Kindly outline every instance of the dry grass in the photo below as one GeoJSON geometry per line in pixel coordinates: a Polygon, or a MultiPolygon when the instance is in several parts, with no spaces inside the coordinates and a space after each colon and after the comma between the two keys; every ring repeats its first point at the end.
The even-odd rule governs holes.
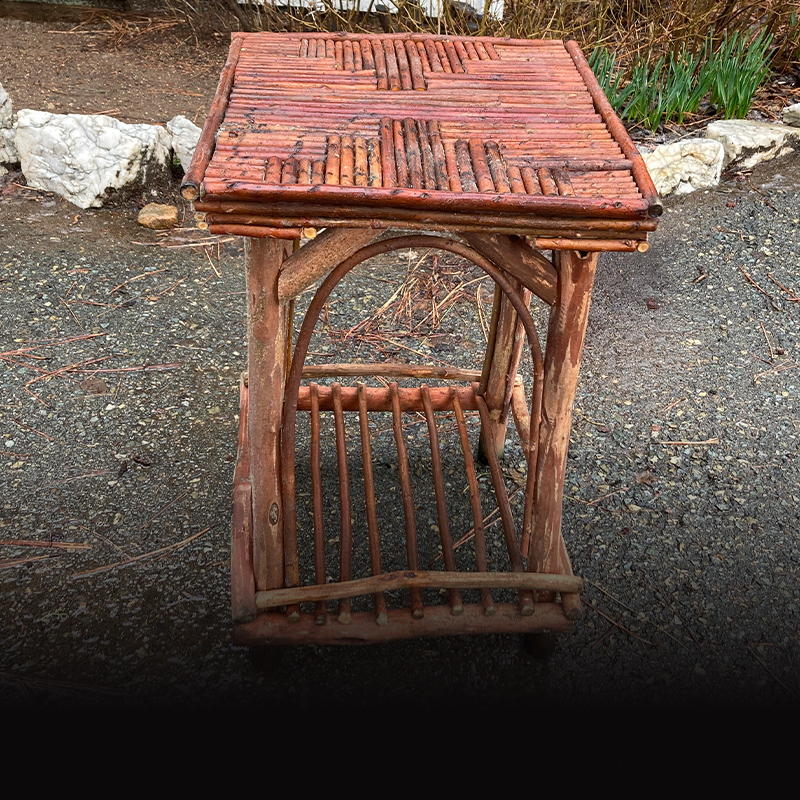
{"type": "Polygon", "coordinates": [[[340,346],[356,346],[360,357],[380,360],[393,359],[447,366],[451,363],[436,357],[429,350],[439,339],[451,336],[441,327],[447,324],[451,313],[461,313],[457,310],[464,304],[476,306],[483,334],[476,332],[476,336],[485,339],[488,332],[488,321],[492,300],[491,282],[485,274],[475,275],[473,270],[465,269],[466,264],[457,259],[443,258],[429,249],[409,258],[404,278],[386,300],[352,325],[341,327],[335,322],[328,303],[322,308],[321,325],[326,338],[340,346]]]}
{"type": "Polygon", "coordinates": [[[176,28],[181,25],[181,20],[176,18],[174,14],[168,17],[163,15],[145,16],[122,14],[96,8],[90,10],[85,18],[68,32],[72,34],[85,34],[103,38],[109,46],[116,48],[148,34],[160,33],[176,28]]]}
{"type": "Polygon", "coordinates": [[[376,310],[344,333],[345,340],[355,335],[372,334],[388,324],[391,330],[402,335],[424,336],[437,329],[450,309],[464,300],[472,302],[476,284],[482,284],[486,278],[485,274],[470,280],[461,267],[440,263],[440,256],[426,251],[413,265],[409,262],[406,277],[389,298],[376,310]],[[423,265],[430,258],[431,266],[423,265]]]}
{"type": "Polygon", "coordinates": [[[684,46],[693,52],[699,49],[711,31],[721,38],[725,30],[730,35],[738,31],[749,38],[763,30],[774,37],[775,67],[784,67],[800,56],[800,2],[794,0],[629,0],[506,0],[503,19],[495,19],[483,15],[483,9],[446,0],[439,18],[428,18],[417,3],[410,0],[384,0],[384,6],[396,8],[396,13],[366,13],[347,8],[348,0],[322,0],[317,9],[287,7],[276,0],[247,0],[247,5],[238,5],[235,0],[167,0],[171,11],[204,28],[285,31],[414,31],[457,34],[504,35],[520,38],[575,38],[588,53],[600,45],[613,46],[623,62],[634,62],[644,57],[648,62],[667,52],[679,52],[684,46]]]}

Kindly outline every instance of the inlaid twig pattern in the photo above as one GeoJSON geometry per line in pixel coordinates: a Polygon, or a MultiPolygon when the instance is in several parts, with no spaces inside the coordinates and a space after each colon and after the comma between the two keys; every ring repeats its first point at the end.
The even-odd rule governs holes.
{"type": "MultiPolygon", "coordinates": [[[[215,115],[221,118],[214,142],[202,150],[214,149],[208,164],[191,167],[183,186],[187,194],[204,194],[199,210],[213,211],[217,199],[236,203],[269,199],[296,203],[343,190],[359,190],[366,200],[376,190],[393,190],[390,196],[381,195],[381,209],[406,204],[444,211],[465,194],[474,195],[475,209],[518,213],[529,209],[545,216],[590,215],[646,219],[657,199],[634,146],[613,132],[579,50],[557,41],[529,41],[409,34],[369,35],[236,34],[237,43],[215,115]],[[202,168],[202,188],[194,174],[202,168]]],[[[274,220],[261,222],[262,227],[284,227],[274,220]]],[[[341,199],[354,202],[356,194],[341,199]]]]}
{"type": "Polygon", "coordinates": [[[369,137],[335,132],[327,136],[325,150],[315,159],[270,156],[260,167],[256,165],[237,171],[239,176],[262,181],[265,185],[320,184],[347,187],[397,187],[431,191],[456,191],[501,194],[511,193],[537,195],[575,196],[577,187],[579,192],[629,183],[631,196],[638,196],[629,176],[630,161],[623,159],[588,159],[581,161],[548,158],[532,159],[515,152],[507,156],[498,141],[478,137],[455,139],[443,136],[441,123],[434,119],[393,119],[386,117],[380,119],[379,136],[369,137]]]}

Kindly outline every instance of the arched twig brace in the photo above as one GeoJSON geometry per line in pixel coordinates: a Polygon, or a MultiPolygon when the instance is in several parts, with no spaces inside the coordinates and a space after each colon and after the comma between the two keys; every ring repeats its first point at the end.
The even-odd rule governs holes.
{"type": "Polygon", "coordinates": [[[454,253],[472,262],[493,279],[515,309],[525,329],[531,350],[534,372],[530,429],[530,446],[525,496],[524,538],[528,540],[532,521],[532,506],[535,495],[535,480],[544,373],[542,350],[532,317],[504,272],[469,246],[449,238],[427,235],[411,235],[384,239],[361,248],[333,269],[317,291],[307,311],[298,336],[285,389],[281,438],[285,585],[289,587],[299,586],[295,484],[295,443],[298,396],[304,364],[312,334],[324,305],[333,289],[350,270],[367,259],[396,250],[410,248],[434,248],[454,253]]]}

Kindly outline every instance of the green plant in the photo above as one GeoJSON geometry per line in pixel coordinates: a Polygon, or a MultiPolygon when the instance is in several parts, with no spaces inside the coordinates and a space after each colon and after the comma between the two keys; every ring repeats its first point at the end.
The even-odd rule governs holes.
{"type": "Polygon", "coordinates": [[[687,113],[695,113],[708,90],[697,79],[701,57],[691,53],[684,47],[678,57],[673,52],[670,55],[664,90],[664,119],[673,119],[682,124],[687,113]]]}
{"type": "Polygon", "coordinates": [[[619,113],[629,92],[628,88],[623,86],[623,71],[616,71],[616,54],[604,47],[597,47],[591,54],[587,60],[593,72],[615,111],[619,113]]]}
{"type": "Polygon", "coordinates": [[[674,98],[675,88],[670,82],[665,85],[662,76],[665,60],[661,57],[651,68],[644,59],[637,62],[626,82],[622,71],[615,72],[616,56],[605,48],[597,48],[588,60],[599,82],[615,111],[623,118],[635,123],[642,123],[655,130],[665,116],[668,109],[675,105],[680,105],[680,101],[674,98]]]}
{"type": "Polygon", "coordinates": [[[790,22],[788,34],[791,50],[791,58],[800,61],[800,18],[796,11],[792,10],[790,18],[790,22]]]}
{"type": "Polygon", "coordinates": [[[622,117],[632,122],[642,123],[652,130],[656,130],[663,117],[663,89],[661,77],[664,61],[662,56],[651,69],[646,60],[638,61],[634,67],[628,87],[633,87],[630,93],[630,98],[624,106],[622,117]]]}
{"type": "Polygon", "coordinates": [[[737,31],[730,38],[726,33],[720,46],[713,55],[713,81],[711,87],[711,103],[724,110],[725,119],[743,117],[749,109],[756,91],[769,73],[769,58],[768,54],[773,35],[767,35],[764,31],[748,44],[746,38],[737,31]]]}
{"type": "Polygon", "coordinates": [[[713,52],[713,33],[704,39],[702,51],[698,58],[698,65],[695,69],[695,74],[692,89],[688,96],[685,109],[686,113],[693,114],[697,112],[701,103],[709,93],[714,82],[715,70],[715,65],[712,58],[713,52]]]}
{"type": "Polygon", "coordinates": [[[729,37],[726,33],[715,50],[713,28],[705,38],[700,53],[693,53],[684,45],[678,55],[673,51],[667,59],[663,56],[651,64],[646,57],[637,60],[626,76],[625,70],[617,69],[616,54],[605,48],[596,48],[589,57],[589,62],[614,109],[622,119],[656,130],[663,122],[676,121],[682,125],[686,115],[696,113],[704,99],[710,96],[710,102],[724,112],[726,118],[743,117],[750,108],[754,94],[769,72],[771,36],[763,32],[750,42],[738,32],[729,37]]]}

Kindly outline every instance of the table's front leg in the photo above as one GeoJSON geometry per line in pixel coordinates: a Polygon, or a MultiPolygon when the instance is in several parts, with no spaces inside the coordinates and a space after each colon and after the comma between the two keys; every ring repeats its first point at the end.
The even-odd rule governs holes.
{"type": "Polygon", "coordinates": [[[599,253],[580,253],[576,251],[562,251],[555,254],[558,276],[557,297],[550,314],[544,363],[544,386],[537,467],[533,533],[529,553],[529,567],[531,571],[572,575],[572,570],[561,535],[562,508],[566,463],[572,418],[572,409],[578,378],[592,290],[599,253]]]}
{"type": "Polygon", "coordinates": [[[278,279],[280,267],[286,254],[286,241],[271,238],[257,239],[247,238],[246,243],[248,322],[248,388],[249,402],[247,423],[252,489],[253,529],[253,562],[256,591],[284,587],[284,569],[283,556],[280,440],[285,379],[286,332],[288,307],[278,302],[278,279]]]}

